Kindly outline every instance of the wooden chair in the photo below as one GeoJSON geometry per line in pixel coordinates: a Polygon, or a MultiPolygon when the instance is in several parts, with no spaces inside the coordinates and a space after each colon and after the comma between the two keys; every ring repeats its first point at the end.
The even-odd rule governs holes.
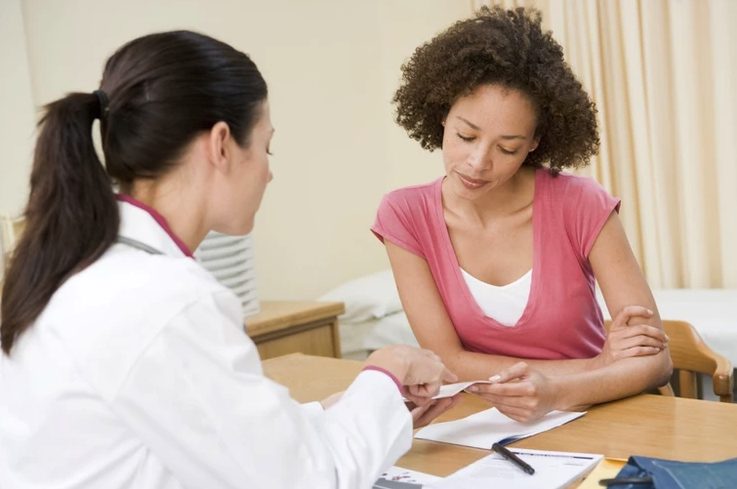
{"type": "Polygon", "coordinates": [[[0,215],[0,281],[2,277],[2,273],[16,242],[17,242],[25,226],[25,220],[22,218],[12,218],[8,216],[0,215]]]}
{"type": "MultiPolygon", "coordinates": [[[[674,377],[678,379],[679,397],[698,398],[697,373],[711,375],[714,394],[723,402],[732,402],[734,385],[733,368],[729,360],[709,347],[702,339],[694,327],[689,322],[673,320],[663,320],[662,323],[665,331],[669,338],[669,348],[674,369],[674,377]]],[[[666,395],[675,395],[670,383],[658,389],[660,393],[666,395]]],[[[610,322],[607,321],[605,326],[608,330],[610,322]]]]}
{"type": "Polygon", "coordinates": [[[733,367],[728,359],[711,349],[702,339],[694,327],[686,321],[664,320],[662,325],[670,339],[669,347],[674,366],[677,371],[680,395],[682,397],[697,398],[697,385],[695,372],[711,375],[714,393],[723,402],[732,402],[734,385],[733,372],[733,367]]]}

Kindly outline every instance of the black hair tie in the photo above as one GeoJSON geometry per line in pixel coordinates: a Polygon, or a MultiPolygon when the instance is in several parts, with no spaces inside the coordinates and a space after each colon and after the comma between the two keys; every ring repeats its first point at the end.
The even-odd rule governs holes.
{"type": "Polygon", "coordinates": [[[100,90],[96,90],[92,92],[97,98],[99,106],[99,112],[97,117],[102,120],[107,113],[109,109],[109,100],[107,95],[104,91],[100,90]]]}

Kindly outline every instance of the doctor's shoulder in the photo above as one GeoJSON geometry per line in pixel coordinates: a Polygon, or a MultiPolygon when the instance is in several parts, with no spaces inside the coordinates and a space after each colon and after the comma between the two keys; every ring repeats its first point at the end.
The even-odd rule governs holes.
{"type": "Polygon", "coordinates": [[[176,350],[173,346],[203,341],[212,343],[226,337],[238,339],[244,336],[239,302],[231,292],[222,286],[192,259],[127,253],[105,255],[68,279],[57,291],[27,336],[37,335],[41,338],[53,338],[53,344],[61,363],[74,363],[76,371],[86,382],[105,397],[111,399],[146,352],[151,355],[166,353],[159,361],[176,350]]]}
{"type": "Polygon", "coordinates": [[[237,319],[235,311],[240,309],[240,303],[233,293],[219,283],[214,277],[191,258],[181,258],[141,253],[106,253],[102,258],[71,278],[59,289],[49,306],[80,304],[76,308],[77,314],[93,320],[114,316],[113,322],[131,329],[161,327],[167,320],[193,304],[206,303],[220,314],[237,319]]]}

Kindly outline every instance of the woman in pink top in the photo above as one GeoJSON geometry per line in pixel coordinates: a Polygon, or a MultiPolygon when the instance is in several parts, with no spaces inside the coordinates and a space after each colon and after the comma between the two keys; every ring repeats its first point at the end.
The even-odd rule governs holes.
{"type": "Polygon", "coordinates": [[[398,122],[426,149],[442,148],[446,175],[431,183],[393,191],[382,200],[372,231],[385,243],[404,308],[420,345],[438,353],[446,364],[464,380],[493,379],[493,384],[475,386],[476,391],[513,419],[531,420],[555,409],[569,409],[628,396],[667,383],[672,368],[667,343],[652,295],[631,250],[617,213],[619,202],[591,179],[560,173],[563,168],[584,166],[599,147],[594,105],[563,59],[562,50],[549,33],[542,32],[539,12],[482,8],[474,19],[461,21],[420,48],[403,67],[403,82],[395,96],[398,122]],[[596,279],[614,320],[607,334],[595,295],[596,279]],[[506,286],[518,300],[516,305],[498,296],[506,286]],[[514,318],[503,323],[496,315],[514,318]]]}

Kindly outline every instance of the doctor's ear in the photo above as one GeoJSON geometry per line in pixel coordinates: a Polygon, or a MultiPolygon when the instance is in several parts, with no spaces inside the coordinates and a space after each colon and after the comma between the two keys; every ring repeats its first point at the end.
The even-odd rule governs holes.
{"type": "Polygon", "coordinates": [[[229,127],[226,122],[220,121],[213,126],[209,132],[208,145],[208,155],[211,163],[217,168],[222,171],[227,171],[228,164],[230,160],[231,154],[232,135],[229,127]]]}

